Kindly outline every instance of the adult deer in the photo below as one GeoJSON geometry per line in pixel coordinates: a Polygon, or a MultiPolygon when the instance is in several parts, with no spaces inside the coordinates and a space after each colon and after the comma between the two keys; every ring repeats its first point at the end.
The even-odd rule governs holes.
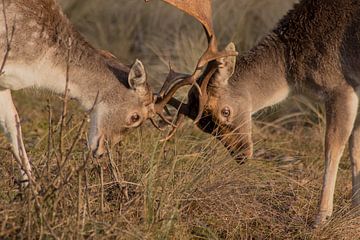
{"type": "MultiPolygon", "coordinates": [[[[179,120],[186,116],[195,120],[198,126],[203,130],[214,135],[223,142],[233,156],[241,161],[252,156],[251,115],[264,108],[278,103],[284,100],[291,94],[309,92],[326,105],[325,171],[319,211],[315,224],[322,224],[331,217],[333,210],[333,201],[338,165],[346,144],[349,140],[353,180],[353,206],[360,205],[360,122],[357,118],[360,84],[360,1],[352,0],[303,0],[280,21],[275,29],[250,51],[238,57],[232,56],[210,61],[202,75],[198,74],[192,84],[201,85],[202,94],[195,88],[190,91],[188,103],[183,103],[171,98],[178,88],[187,83],[189,79],[169,78],[164,86],[163,92],[171,94],[166,97],[168,103],[179,109],[179,120]]],[[[203,24],[208,36],[214,35],[211,23],[211,0],[196,1],[192,0],[179,1],[175,0],[165,0],[198,19],[203,24]],[[206,21],[193,13],[194,6],[204,9],[203,14],[207,16],[206,21]]],[[[235,51],[235,45],[231,43],[225,48],[229,51],[235,51]]]]}
{"type": "Polygon", "coordinates": [[[2,14],[0,18],[0,48],[2,52],[7,54],[5,67],[0,78],[0,123],[11,143],[15,157],[22,160],[22,177],[25,181],[31,172],[31,168],[21,136],[21,130],[19,125],[19,118],[11,97],[11,90],[17,90],[32,87],[47,89],[63,95],[68,82],[68,96],[78,100],[86,112],[92,109],[90,117],[90,131],[89,138],[90,146],[96,156],[102,155],[105,150],[104,144],[107,139],[113,144],[119,141],[125,131],[136,127],[153,115],[153,95],[148,85],[144,65],[138,60],[130,67],[124,65],[109,53],[95,49],[79,34],[62,12],[55,0],[5,0],[1,6],[2,14]]]}

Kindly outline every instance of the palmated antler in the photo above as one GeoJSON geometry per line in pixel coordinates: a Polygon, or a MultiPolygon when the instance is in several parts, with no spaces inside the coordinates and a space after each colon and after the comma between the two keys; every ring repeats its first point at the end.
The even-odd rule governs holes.
{"type": "Polygon", "coordinates": [[[189,114],[190,106],[186,104],[181,103],[173,98],[174,94],[181,88],[185,86],[195,86],[199,93],[199,110],[195,122],[200,120],[204,110],[207,99],[207,86],[211,78],[215,74],[217,67],[216,60],[222,58],[230,56],[236,56],[238,52],[222,51],[218,51],[217,39],[216,38],[213,26],[212,17],[212,7],[211,0],[162,0],[174,6],[197,19],[203,26],[207,35],[208,43],[208,47],[207,49],[200,58],[193,74],[189,75],[175,72],[170,68],[170,72],[161,90],[154,99],[155,103],[155,112],[167,123],[173,126],[173,128],[166,140],[172,137],[176,130],[176,129],[181,123],[185,116],[189,114]],[[171,121],[164,116],[164,110],[167,104],[171,103],[177,101],[178,109],[177,119],[175,121],[171,121]],[[203,80],[199,86],[198,82],[199,78],[203,75],[204,71],[207,66],[209,66],[203,80]]]}

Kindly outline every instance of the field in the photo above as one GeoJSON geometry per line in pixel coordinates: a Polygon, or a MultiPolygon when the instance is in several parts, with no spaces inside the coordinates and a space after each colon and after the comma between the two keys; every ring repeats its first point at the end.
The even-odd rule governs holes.
{"type": "MultiPolygon", "coordinates": [[[[82,127],[85,117],[76,102],[71,102],[65,129],[61,134],[58,126],[62,105],[61,99],[50,92],[39,92],[31,89],[13,93],[21,118],[26,146],[32,162],[39,191],[21,190],[18,184],[19,172],[11,153],[6,150],[8,144],[4,136],[0,136],[0,239],[344,239],[360,239],[359,222],[359,212],[351,208],[351,176],[350,163],[347,152],[340,165],[335,198],[335,211],[333,219],[325,226],[317,229],[312,228],[322,184],[323,166],[323,143],[324,127],[323,106],[298,95],[279,105],[254,116],[255,157],[243,165],[238,165],[215,139],[201,132],[189,120],[170,142],[164,143],[160,142],[166,133],[158,132],[148,123],[133,132],[120,144],[109,150],[108,155],[99,160],[91,158],[88,153],[86,127],[82,127]],[[60,154],[69,155],[64,162],[60,162],[60,154]],[[64,149],[59,148],[61,135],[65,144],[64,149]]],[[[158,0],[146,4],[140,0],[60,0],[68,16],[86,38],[97,47],[111,51],[126,64],[130,64],[137,58],[144,60],[154,91],[158,90],[167,73],[169,59],[178,71],[191,72],[206,44],[201,27],[192,19],[158,0]]],[[[240,52],[248,50],[276,24],[277,20],[287,12],[295,1],[291,0],[215,0],[215,27],[222,47],[230,41],[235,42],[240,52]]]]}

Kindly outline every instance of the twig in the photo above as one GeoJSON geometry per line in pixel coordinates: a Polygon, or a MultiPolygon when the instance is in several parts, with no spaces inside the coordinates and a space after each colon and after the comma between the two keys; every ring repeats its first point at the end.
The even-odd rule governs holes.
{"type": "Polygon", "coordinates": [[[108,142],[106,142],[106,148],[110,164],[110,168],[113,175],[114,179],[120,187],[127,201],[129,200],[129,196],[128,193],[127,188],[123,183],[123,178],[121,175],[119,170],[112,157],[112,156],[108,142]]]}
{"type": "Polygon", "coordinates": [[[62,165],[65,165],[68,160],[69,160],[72,153],[76,145],[81,138],[85,126],[88,118],[88,116],[85,116],[83,119],[79,130],[78,133],[74,139],[72,144],[70,148],[62,165]]]}
{"type": "Polygon", "coordinates": [[[104,180],[103,169],[101,165],[102,164],[97,165],[99,166],[100,176],[100,184],[101,188],[100,195],[100,203],[101,213],[104,213],[104,180]]]}
{"type": "Polygon", "coordinates": [[[8,147],[0,147],[0,150],[12,153],[11,147],[10,146],[8,147]]]}
{"type": "Polygon", "coordinates": [[[3,14],[5,26],[6,42],[6,48],[2,63],[0,69],[0,74],[1,76],[4,72],[3,71],[9,55],[11,49],[11,45],[13,38],[15,30],[15,22],[12,27],[10,36],[9,37],[9,32],[7,18],[5,7],[5,0],[2,0],[3,14]]]}
{"type": "MultiPolygon", "coordinates": [[[[50,187],[45,191],[43,195],[45,196],[44,199],[44,201],[48,201],[47,200],[50,196],[54,194],[55,191],[59,191],[71,181],[73,176],[74,176],[74,172],[77,172],[84,171],[84,168],[85,170],[87,166],[91,155],[91,152],[89,151],[85,162],[79,168],[74,171],[72,168],[72,171],[67,175],[69,176],[65,177],[63,183],[59,186],[57,187],[54,185],[55,181],[51,182],[53,183],[49,185],[54,187],[53,188],[51,192],[49,194],[50,188],[50,187]]],[[[58,176],[59,175],[55,176],[58,177],[58,176]]]]}
{"type": "MultiPolygon", "coordinates": [[[[142,186],[141,184],[125,181],[123,181],[123,185],[124,184],[132,186],[140,187],[142,186]]],[[[109,181],[111,182],[106,182],[104,185],[104,186],[115,185],[119,183],[116,181],[109,181]]],[[[99,184],[93,184],[95,185],[92,185],[88,188],[90,189],[97,188],[101,185],[99,184]]]]}
{"type": "Polygon", "coordinates": [[[27,229],[28,239],[31,239],[31,231],[32,233],[31,224],[31,198],[29,193],[28,195],[28,220],[27,229]]]}
{"type": "MultiPolygon", "coordinates": [[[[52,181],[52,182],[47,189],[44,194],[46,196],[49,191],[51,186],[57,189],[55,186],[55,183],[61,175],[62,170],[65,168],[66,164],[70,158],[72,152],[79,139],[80,139],[85,125],[89,116],[92,112],[94,109],[96,104],[97,104],[99,92],[96,97],[92,107],[88,113],[87,113],[83,119],[82,123],[78,132],[67,155],[65,159],[58,168],[58,172],[57,174],[52,181]]],[[[89,159],[90,155],[90,151],[89,150],[88,156],[86,160],[89,159]]],[[[87,162],[83,163],[86,164],[87,162]]],[[[48,197],[47,195],[46,199],[48,197]]]]}
{"type": "MultiPolygon", "coordinates": [[[[89,196],[89,181],[87,167],[84,168],[85,180],[85,199],[86,203],[87,211],[90,217],[91,215],[90,205],[89,196]]],[[[90,154],[89,153],[88,158],[85,153],[84,151],[84,163],[88,161],[88,159],[90,156],[90,154]]],[[[88,152],[90,153],[90,151],[88,152]]]]}
{"type": "Polygon", "coordinates": [[[61,164],[63,163],[64,159],[64,152],[63,133],[64,129],[66,120],[68,104],[69,83],[70,79],[69,77],[70,63],[70,58],[72,41],[69,37],[69,39],[67,52],[66,65],[66,80],[64,96],[63,101],[63,105],[61,118],[60,129],[59,149],[60,155],[60,160],[61,162],[59,165],[59,170],[60,172],[60,164],[61,164]]]}
{"type": "Polygon", "coordinates": [[[51,99],[47,99],[47,103],[48,117],[48,138],[47,155],[47,160],[46,165],[47,175],[51,174],[50,173],[50,166],[49,166],[51,161],[52,151],[52,112],[50,100],[51,99]]]}
{"type": "Polygon", "coordinates": [[[81,225],[81,216],[82,200],[82,180],[81,182],[82,176],[82,171],[79,171],[78,174],[78,196],[77,213],[77,239],[80,239],[81,233],[80,235],[81,225]]]}

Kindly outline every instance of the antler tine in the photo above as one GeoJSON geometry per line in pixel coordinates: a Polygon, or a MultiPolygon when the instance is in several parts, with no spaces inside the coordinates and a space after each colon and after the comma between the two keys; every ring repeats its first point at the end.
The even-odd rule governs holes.
{"type": "Polygon", "coordinates": [[[198,114],[194,121],[195,124],[197,124],[200,120],[202,116],[205,109],[205,105],[206,105],[208,99],[207,88],[208,85],[212,76],[215,74],[216,70],[216,68],[211,68],[209,71],[209,72],[204,79],[201,84],[201,90],[203,93],[203,95],[199,96],[199,105],[198,114]]]}
{"type": "Polygon", "coordinates": [[[172,129],[166,137],[162,140],[160,141],[165,142],[166,142],[170,140],[175,134],[178,128],[183,123],[185,118],[185,114],[181,113],[178,114],[175,124],[177,126],[172,128],[172,129]]]}
{"type": "Polygon", "coordinates": [[[172,68],[171,64],[169,62],[169,73],[158,95],[162,98],[164,98],[164,97],[169,91],[171,89],[177,84],[190,76],[189,74],[186,74],[175,72],[172,68]]]}
{"type": "MultiPolygon", "coordinates": [[[[212,36],[208,48],[199,60],[195,72],[191,76],[184,74],[178,73],[170,69],[170,72],[159,95],[160,95],[160,99],[156,102],[156,107],[155,105],[156,110],[162,111],[162,110],[171,99],[177,90],[185,86],[195,86],[198,90],[200,95],[205,94],[202,92],[206,91],[206,87],[201,88],[196,81],[200,78],[204,68],[206,67],[208,63],[220,58],[237,55],[237,52],[230,52],[226,51],[218,52],[217,47],[215,36],[212,36]]],[[[214,73],[212,73],[210,77],[211,77],[214,73]]],[[[208,79],[207,83],[208,83],[210,79],[208,79]]]]}
{"type": "Polygon", "coordinates": [[[161,128],[158,123],[153,119],[155,118],[149,118],[154,127],[160,131],[164,131],[166,129],[161,128]]]}
{"type": "Polygon", "coordinates": [[[171,98],[169,102],[170,105],[177,109],[178,112],[176,117],[175,126],[172,127],[172,129],[164,139],[160,141],[162,141],[165,142],[171,139],[175,134],[177,130],[182,124],[184,122],[185,118],[189,113],[190,109],[188,104],[184,104],[184,103],[174,98],[171,98]]]}

